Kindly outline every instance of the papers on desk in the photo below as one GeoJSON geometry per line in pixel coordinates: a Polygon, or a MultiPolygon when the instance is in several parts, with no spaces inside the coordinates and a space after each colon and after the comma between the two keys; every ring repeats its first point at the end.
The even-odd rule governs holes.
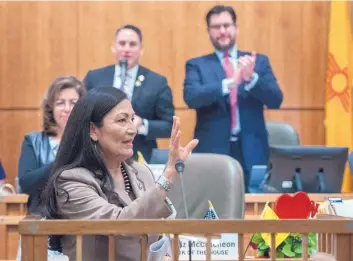
{"type": "Polygon", "coordinates": [[[327,203],[329,203],[325,206],[325,210],[327,214],[343,217],[353,218],[353,199],[348,200],[344,200],[340,198],[329,198],[327,203]]]}
{"type": "Polygon", "coordinates": [[[161,239],[154,243],[150,245],[150,250],[148,258],[148,261],[163,261],[165,256],[169,255],[169,257],[172,253],[172,251],[170,241],[168,237],[167,236],[163,236],[161,239]]]}

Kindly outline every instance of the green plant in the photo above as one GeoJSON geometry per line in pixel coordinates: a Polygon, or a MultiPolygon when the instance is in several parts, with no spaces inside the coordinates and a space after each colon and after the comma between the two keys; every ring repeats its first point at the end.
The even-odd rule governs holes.
{"type": "MultiPolygon", "coordinates": [[[[291,233],[276,249],[276,257],[279,258],[289,257],[291,258],[302,257],[302,234],[291,233]]],[[[252,237],[250,245],[257,251],[257,257],[264,257],[269,256],[270,249],[262,237],[260,233],[255,233],[252,237]]],[[[316,251],[316,247],[317,241],[316,234],[310,233],[308,235],[308,255],[310,256],[316,251]]]]}

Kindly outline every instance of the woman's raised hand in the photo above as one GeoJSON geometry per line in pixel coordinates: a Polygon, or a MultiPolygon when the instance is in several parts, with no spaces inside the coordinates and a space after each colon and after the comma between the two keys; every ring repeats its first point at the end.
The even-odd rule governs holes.
{"type": "Polygon", "coordinates": [[[173,118],[173,124],[170,141],[169,144],[169,154],[168,161],[166,166],[166,170],[165,172],[172,174],[172,177],[167,177],[173,179],[177,176],[177,173],[175,167],[176,162],[179,160],[185,161],[194,148],[197,146],[199,140],[195,139],[191,140],[186,146],[182,147],[180,144],[181,131],[180,130],[180,121],[179,117],[175,116],[173,118]]]}

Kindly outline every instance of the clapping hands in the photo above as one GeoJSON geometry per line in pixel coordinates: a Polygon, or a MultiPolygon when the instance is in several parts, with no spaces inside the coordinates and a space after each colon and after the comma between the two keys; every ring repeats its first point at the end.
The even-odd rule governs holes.
{"type": "Polygon", "coordinates": [[[256,60],[256,52],[252,52],[251,55],[246,55],[239,57],[238,61],[238,65],[236,69],[235,70],[233,78],[237,87],[240,84],[244,81],[247,83],[250,81],[252,74],[253,76],[256,60]]]}

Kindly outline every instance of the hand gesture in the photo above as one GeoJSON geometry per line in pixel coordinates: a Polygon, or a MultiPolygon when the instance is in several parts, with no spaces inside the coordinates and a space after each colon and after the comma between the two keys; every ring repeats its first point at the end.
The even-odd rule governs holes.
{"type": "Polygon", "coordinates": [[[142,118],[136,115],[135,115],[134,119],[134,123],[136,127],[137,130],[142,124],[143,123],[142,118]]]}
{"type": "MultiPolygon", "coordinates": [[[[175,169],[175,165],[178,160],[180,160],[185,161],[193,149],[197,146],[198,142],[197,138],[192,140],[184,147],[183,148],[180,144],[181,131],[180,130],[180,121],[179,117],[175,116],[173,118],[173,124],[170,141],[169,144],[169,155],[165,173],[166,172],[174,173],[173,174],[173,176],[177,176],[177,173],[175,169]]],[[[172,178],[174,177],[169,177],[172,178]]]]}
{"type": "Polygon", "coordinates": [[[253,76],[256,60],[256,52],[252,52],[251,57],[250,55],[246,55],[242,56],[238,59],[238,68],[241,70],[242,74],[242,78],[245,82],[249,82],[251,78],[252,74],[253,76]]]}
{"type": "Polygon", "coordinates": [[[235,84],[231,86],[233,87],[231,88],[237,88],[237,86],[238,86],[242,83],[243,79],[243,71],[242,73],[243,68],[241,68],[237,67],[234,71],[233,78],[235,84]]]}

